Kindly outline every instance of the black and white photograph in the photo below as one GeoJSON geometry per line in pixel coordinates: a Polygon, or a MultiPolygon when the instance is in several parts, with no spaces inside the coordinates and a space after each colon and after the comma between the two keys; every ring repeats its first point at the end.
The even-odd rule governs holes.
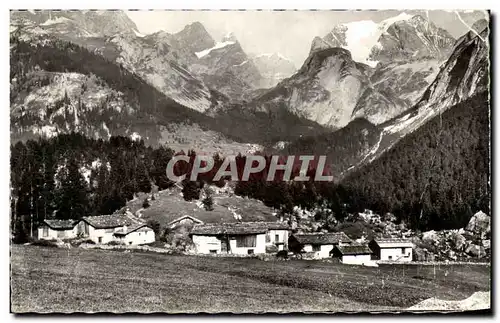
{"type": "Polygon", "coordinates": [[[492,159],[491,56],[492,12],[485,10],[38,10],[9,9],[9,76],[10,114],[9,191],[10,312],[16,315],[73,313],[198,314],[471,313],[492,315],[492,159]]]}

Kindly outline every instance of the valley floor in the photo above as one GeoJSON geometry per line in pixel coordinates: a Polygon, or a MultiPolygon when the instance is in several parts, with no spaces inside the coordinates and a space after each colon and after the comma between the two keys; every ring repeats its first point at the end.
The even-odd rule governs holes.
{"type": "Polygon", "coordinates": [[[66,249],[12,245],[11,250],[11,311],[16,313],[37,312],[206,312],[298,312],[401,311],[432,297],[444,300],[462,300],[479,291],[489,291],[491,282],[489,266],[452,265],[448,266],[386,265],[377,268],[357,267],[318,261],[293,260],[287,261],[264,261],[252,258],[223,258],[192,256],[178,256],[148,253],[108,251],[102,250],[66,249]]]}

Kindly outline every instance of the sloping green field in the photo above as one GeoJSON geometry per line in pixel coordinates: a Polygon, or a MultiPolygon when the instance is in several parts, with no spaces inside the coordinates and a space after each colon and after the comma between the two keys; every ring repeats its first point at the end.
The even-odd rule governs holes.
{"type": "Polygon", "coordinates": [[[488,291],[490,287],[490,266],[443,266],[434,268],[430,266],[386,266],[375,268],[349,266],[317,261],[265,261],[247,258],[220,258],[189,256],[175,256],[162,254],[75,249],[64,249],[27,246],[13,246],[11,250],[11,310],[16,313],[25,312],[239,312],[364,311],[399,311],[430,297],[453,300],[464,299],[476,291],[488,291]]]}
{"type": "Polygon", "coordinates": [[[136,211],[142,209],[142,216],[143,220],[156,220],[163,226],[172,221],[187,214],[197,218],[206,223],[223,222],[236,222],[241,221],[236,219],[235,214],[244,222],[261,221],[278,221],[277,217],[273,215],[274,210],[266,206],[259,200],[244,198],[234,195],[229,196],[225,194],[218,195],[214,195],[214,211],[206,211],[201,205],[199,206],[194,202],[185,201],[180,194],[180,190],[174,189],[160,191],[155,194],[155,200],[150,201],[150,206],[144,210],[142,206],[146,194],[139,194],[139,197],[127,203],[127,207],[129,207],[131,212],[135,213],[136,211]]]}

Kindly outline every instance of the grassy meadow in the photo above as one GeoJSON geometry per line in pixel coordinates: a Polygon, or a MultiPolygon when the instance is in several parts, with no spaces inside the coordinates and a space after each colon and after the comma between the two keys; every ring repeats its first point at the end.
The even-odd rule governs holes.
{"type": "Polygon", "coordinates": [[[150,253],[109,251],[105,250],[65,249],[12,245],[11,250],[11,311],[16,313],[35,312],[197,312],[211,313],[216,312],[297,312],[400,311],[431,297],[448,300],[459,300],[467,298],[475,291],[490,291],[490,267],[469,265],[428,266],[406,265],[385,265],[377,268],[350,266],[326,262],[301,260],[279,261],[264,261],[253,258],[223,258],[192,256],[178,256],[150,253]]]}

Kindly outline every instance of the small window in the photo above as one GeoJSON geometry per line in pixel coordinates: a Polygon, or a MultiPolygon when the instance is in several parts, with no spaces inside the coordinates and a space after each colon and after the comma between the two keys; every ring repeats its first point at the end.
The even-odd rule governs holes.
{"type": "Polygon", "coordinates": [[[129,245],[132,245],[132,241],[131,242],[130,240],[129,245]]]}
{"type": "Polygon", "coordinates": [[[256,236],[254,235],[248,235],[244,236],[237,236],[236,239],[236,247],[240,248],[244,247],[251,248],[256,247],[256,236]]]}
{"type": "Polygon", "coordinates": [[[44,226],[43,229],[43,231],[42,236],[44,237],[48,237],[48,228],[49,230],[48,226],[44,226]]]}
{"type": "Polygon", "coordinates": [[[388,256],[388,260],[392,260],[392,256],[388,256]]]}
{"type": "Polygon", "coordinates": [[[102,243],[102,237],[98,237],[98,243],[102,243]]]}
{"type": "Polygon", "coordinates": [[[406,248],[402,247],[401,250],[401,254],[403,254],[403,256],[406,252],[406,248]]]}
{"type": "Polygon", "coordinates": [[[254,249],[248,249],[247,253],[250,255],[254,254],[254,249]]]}
{"type": "Polygon", "coordinates": [[[280,238],[279,240],[279,234],[276,234],[275,237],[275,242],[279,242],[280,238]]]}
{"type": "Polygon", "coordinates": [[[266,235],[266,243],[272,242],[271,241],[271,236],[270,232],[267,232],[266,235]]]}
{"type": "Polygon", "coordinates": [[[312,245],[312,249],[315,253],[316,252],[321,250],[321,245],[312,245]]]}
{"type": "Polygon", "coordinates": [[[217,254],[217,250],[210,250],[210,252],[209,250],[210,254],[217,254]]]}

